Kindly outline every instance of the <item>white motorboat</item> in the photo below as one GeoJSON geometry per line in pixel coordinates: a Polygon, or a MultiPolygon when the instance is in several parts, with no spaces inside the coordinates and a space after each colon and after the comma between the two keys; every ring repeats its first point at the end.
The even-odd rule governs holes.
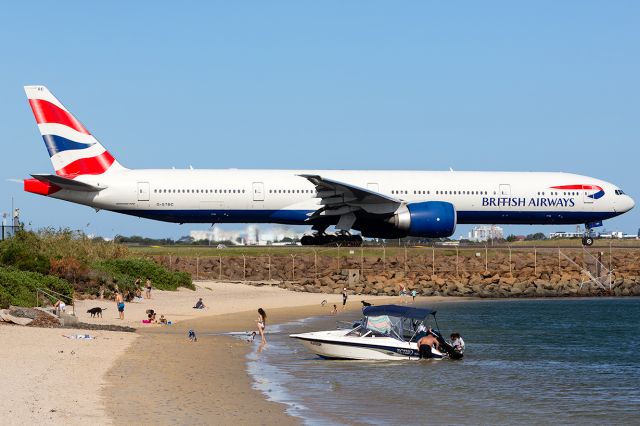
{"type": "MultiPolygon", "coordinates": [[[[430,317],[435,318],[436,312],[429,309],[424,309],[394,305],[365,306],[362,320],[351,327],[344,329],[293,334],[289,337],[300,340],[309,351],[327,359],[380,360],[415,360],[420,359],[417,341],[427,333],[427,322],[430,317]]],[[[430,359],[444,359],[449,355],[432,347],[430,359]]],[[[444,351],[450,348],[438,332],[432,332],[439,340],[444,351]]]]}

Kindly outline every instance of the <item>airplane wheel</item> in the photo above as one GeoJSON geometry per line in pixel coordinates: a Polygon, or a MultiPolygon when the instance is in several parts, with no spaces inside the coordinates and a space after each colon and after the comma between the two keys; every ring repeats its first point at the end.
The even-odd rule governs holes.
{"type": "Polygon", "coordinates": [[[316,242],[316,238],[313,237],[315,236],[308,235],[304,235],[301,239],[300,241],[301,245],[306,246],[310,245],[314,245],[316,242]]]}
{"type": "Polygon", "coordinates": [[[588,246],[592,246],[594,241],[592,237],[583,237],[582,242],[583,245],[588,246]]]}

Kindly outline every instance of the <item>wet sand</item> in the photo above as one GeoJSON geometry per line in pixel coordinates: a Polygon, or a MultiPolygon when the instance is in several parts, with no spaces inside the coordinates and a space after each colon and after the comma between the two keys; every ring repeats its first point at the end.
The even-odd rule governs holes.
{"type": "MultiPolygon", "coordinates": [[[[257,311],[253,309],[204,317],[181,322],[173,326],[143,328],[139,330],[140,337],[130,346],[125,355],[119,358],[106,375],[108,385],[104,392],[108,412],[116,424],[242,424],[285,425],[301,423],[300,419],[287,415],[283,404],[268,401],[261,392],[252,388],[252,381],[246,370],[246,355],[259,344],[259,337],[252,343],[219,334],[225,332],[254,330],[257,311]],[[198,335],[198,343],[188,342],[187,333],[188,329],[194,329],[198,335]]],[[[321,315],[330,315],[330,305],[341,300],[341,295],[330,295],[286,292],[280,289],[262,289],[244,286],[236,288],[244,292],[261,293],[252,303],[267,310],[267,326],[292,320],[321,315]],[[328,298],[328,306],[321,307],[319,302],[328,298]],[[287,304],[294,307],[279,307],[287,304]]],[[[360,297],[351,297],[346,310],[361,310],[360,297]]],[[[378,304],[398,302],[398,298],[368,298],[378,304]]],[[[222,307],[226,302],[219,297],[216,302],[222,312],[233,309],[222,307]]],[[[237,300],[238,295],[229,294],[231,300],[237,300]]],[[[437,298],[421,298],[421,301],[432,300],[437,298]]]]}

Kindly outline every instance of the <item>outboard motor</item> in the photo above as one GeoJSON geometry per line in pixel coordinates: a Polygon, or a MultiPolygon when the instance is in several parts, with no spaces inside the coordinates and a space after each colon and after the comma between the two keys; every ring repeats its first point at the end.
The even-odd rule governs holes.
{"type": "Polygon", "coordinates": [[[431,332],[437,339],[441,349],[448,354],[450,359],[454,359],[455,360],[463,358],[463,353],[459,351],[446,341],[442,335],[439,331],[431,330],[431,332]]]}

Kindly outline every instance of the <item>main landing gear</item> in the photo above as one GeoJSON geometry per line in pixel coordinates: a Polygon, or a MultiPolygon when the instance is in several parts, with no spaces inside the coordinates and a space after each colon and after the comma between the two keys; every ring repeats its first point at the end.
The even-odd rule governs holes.
{"type": "Polygon", "coordinates": [[[362,245],[363,240],[360,235],[352,235],[348,233],[329,234],[319,233],[318,234],[306,235],[301,238],[301,244],[304,246],[314,245],[319,246],[335,246],[358,247],[362,245]]]}

